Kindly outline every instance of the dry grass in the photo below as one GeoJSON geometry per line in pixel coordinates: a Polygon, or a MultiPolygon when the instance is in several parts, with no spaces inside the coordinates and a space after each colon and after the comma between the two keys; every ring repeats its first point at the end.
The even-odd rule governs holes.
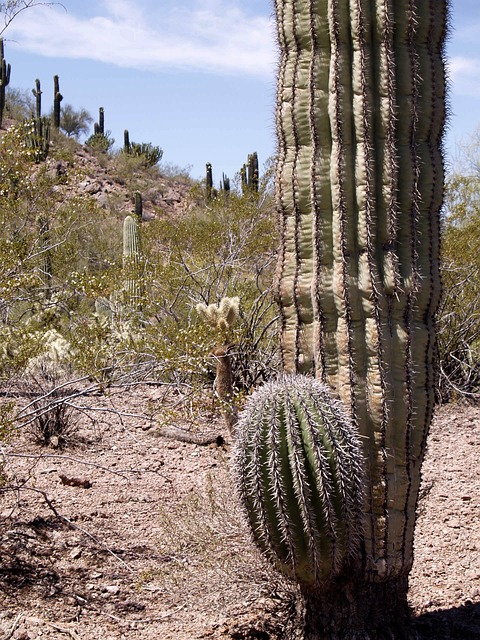
{"type": "Polygon", "coordinates": [[[230,619],[229,633],[231,637],[267,637],[285,640],[295,637],[297,593],[296,588],[283,578],[263,557],[252,542],[232,487],[229,482],[220,484],[215,483],[211,475],[206,475],[204,486],[192,491],[180,501],[160,509],[161,535],[157,545],[163,562],[143,577],[149,588],[159,589],[171,605],[183,603],[193,608],[196,615],[206,611],[225,612],[225,617],[230,619]],[[234,629],[230,628],[232,616],[238,620],[234,629]]]}

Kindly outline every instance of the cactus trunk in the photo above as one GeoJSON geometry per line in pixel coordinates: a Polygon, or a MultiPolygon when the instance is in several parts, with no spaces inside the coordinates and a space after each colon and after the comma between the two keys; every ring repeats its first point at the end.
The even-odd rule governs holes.
{"type": "Polygon", "coordinates": [[[10,82],[11,69],[11,65],[6,63],[4,55],[4,42],[3,38],[0,38],[0,128],[2,125],[6,102],[6,88],[10,82]]]}
{"type": "Polygon", "coordinates": [[[448,0],[275,0],[280,56],[277,102],[278,159],[276,185],[281,244],[277,273],[277,297],[281,308],[283,361],[286,371],[316,374],[345,403],[362,438],[368,478],[364,507],[366,527],[358,569],[365,584],[406,584],[413,560],[413,536],[421,466],[433,410],[435,381],[435,345],[434,318],[440,293],[439,258],[439,215],[443,194],[442,138],[445,118],[444,43],[448,9],[448,0]]]}
{"type": "Polygon", "coordinates": [[[131,309],[138,311],[142,310],[143,285],[142,278],[142,253],[138,218],[129,215],[124,219],[123,236],[123,267],[125,279],[123,287],[125,304],[131,309]]]}
{"type": "Polygon", "coordinates": [[[54,79],[54,95],[53,118],[53,122],[55,129],[59,130],[61,122],[61,102],[64,98],[60,92],[59,83],[59,76],[55,74],[54,79]]]}

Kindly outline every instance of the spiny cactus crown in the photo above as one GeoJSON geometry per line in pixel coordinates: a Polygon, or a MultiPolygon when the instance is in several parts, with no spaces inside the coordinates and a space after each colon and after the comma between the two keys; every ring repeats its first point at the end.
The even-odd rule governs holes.
{"type": "Polygon", "coordinates": [[[256,542],[279,569],[291,577],[295,577],[304,588],[317,588],[335,577],[359,551],[359,542],[363,534],[362,517],[364,466],[359,437],[342,404],[333,398],[327,387],[319,381],[302,375],[284,375],[279,380],[267,383],[251,396],[238,422],[235,462],[241,497],[256,542]]]}
{"type": "Polygon", "coordinates": [[[224,297],[218,305],[214,304],[206,305],[202,303],[197,304],[196,310],[212,328],[216,329],[220,332],[228,332],[233,326],[239,318],[239,304],[240,302],[239,297],[228,298],[230,297],[224,297]]]}

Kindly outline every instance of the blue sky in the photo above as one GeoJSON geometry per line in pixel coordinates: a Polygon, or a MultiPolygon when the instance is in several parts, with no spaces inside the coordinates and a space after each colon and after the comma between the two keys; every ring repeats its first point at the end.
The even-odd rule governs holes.
{"type": "MultiPolygon", "coordinates": [[[[53,98],[53,75],[59,74],[64,103],[86,108],[96,120],[100,105],[105,108],[105,126],[121,147],[125,127],[129,130],[131,141],[152,143],[164,149],[164,162],[182,167],[190,167],[193,178],[204,178],[206,162],[212,162],[215,182],[219,182],[223,172],[233,178],[252,151],[257,151],[261,165],[274,153],[275,51],[273,9],[269,0],[64,0],[62,5],[32,7],[18,15],[5,32],[5,57],[12,67],[11,87],[30,90],[38,77],[42,83],[44,111],[50,110],[53,98]]],[[[448,46],[451,85],[450,100],[452,113],[446,141],[449,154],[454,157],[456,143],[468,139],[480,123],[480,0],[454,0],[452,7],[453,26],[448,46]]]]}

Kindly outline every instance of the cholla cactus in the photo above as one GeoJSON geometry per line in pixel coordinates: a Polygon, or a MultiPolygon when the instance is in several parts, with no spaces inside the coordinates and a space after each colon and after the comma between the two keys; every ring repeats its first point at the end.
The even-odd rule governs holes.
{"type": "Polygon", "coordinates": [[[360,440],[341,403],[333,399],[327,387],[319,381],[299,375],[286,375],[277,381],[266,384],[251,396],[237,425],[236,466],[241,495],[256,542],[278,568],[299,581],[304,588],[318,588],[335,578],[353,556],[359,555],[359,542],[362,532],[363,465],[360,440]]]}
{"type": "Polygon", "coordinates": [[[214,304],[206,305],[202,303],[197,304],[196,310],[212,328],[217,329],[220,337],[224,337],[233,327],[239,317],[239,297],[224,297],[218,305],[214,304]]]}
{"type": "Polygon", "coordinates": [[[218,305],[214,304],[206,305],[202,303],[197,305],[196,310],[216,332],[217,345],[211,355],[215,358],[216,366],[215,393],[222,403],[225,422],[229,432],[233,435],[238,416],[233,400],[234,396],[232,366],[230,347],[231,330],[239,317],[239,297],[224,297],[218,305]]]}
{"type": "Polygon", "coordinates": [[[57,384],[67,379],[71,374],[73,370],[72,359],[74,354],[70,344],[59,332],[54,329],[50,329],[43,333],[38,332],[38,339],[42,346],[42,352],[37,356],[30,359],[25,369],[25,374],[34,378],[38,381],[43,381],[54,384],[57,384]]]}

